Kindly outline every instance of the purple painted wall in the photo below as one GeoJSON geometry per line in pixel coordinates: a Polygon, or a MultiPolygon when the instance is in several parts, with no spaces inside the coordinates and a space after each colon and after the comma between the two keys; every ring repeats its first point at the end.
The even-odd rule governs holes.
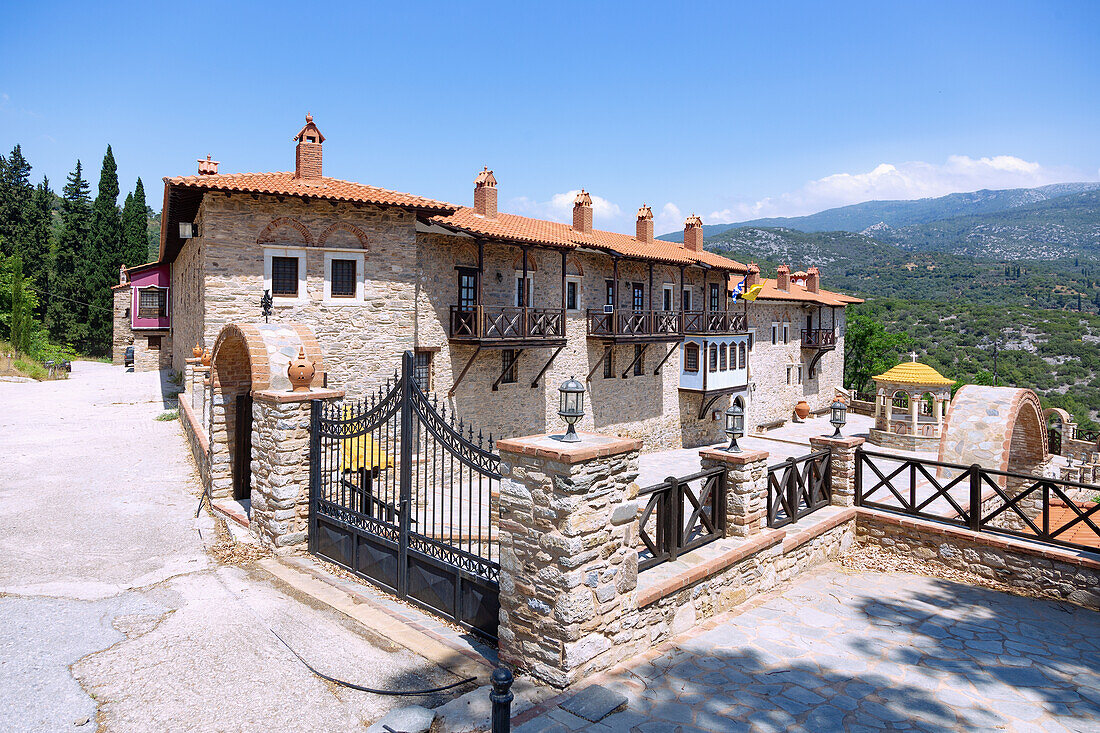
{"type": "Polygon", "coordinates": [[[170,281],[169,264],[165,264],[154,267],[144,268],[136,272],[130,271],[131,295],[131,324],[133,328],[158,328],[165,329],[170,327],[170,297],[166,305],[166,316],[162,318],[138,318],[138,295],[139,289],[154,286],[164,288],[168,288],[170,281]]]}

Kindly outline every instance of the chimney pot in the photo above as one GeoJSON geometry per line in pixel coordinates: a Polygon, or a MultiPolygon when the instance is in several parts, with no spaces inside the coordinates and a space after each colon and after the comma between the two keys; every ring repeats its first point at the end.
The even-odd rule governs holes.
{"type": "Polygon", "coordinates": [[[642,243],[651,244],[654,240],[654,227],[653,214],[650,206],[644,204],[639,209],[637,214],[636,229],[636,240],[642,243]]]}
{"type": "Polygon", "coordinates": [[[307,113],[305,125],[294,138],[297,142],[296,157],[295,179],[318,180],[322,178],[322,145],[325,139],[313,121],[312,115],[307,113]]]}
{"type": "Polygon", "coordinates": [[[212,156],[208,154],[205,159],[198,159],[198,175],[217,175],[219,162],[212,160],[212,156]]]}
{"type": "Polygon", "coordinates": [[[574,200],[573,217],[573,230],[579,233],[589,235],[592,233],[593,225],[593,208],[591,196],[583,189],[576,196],[574,200]]]}
{"type": "Polygon", "coordinates": [[[760,267],[755,263],[749,263],[748,270],[745,280],[745,284],[746,290],[754,285],[760,284],[760,267]]]}
{"type": "Polygon", "coordinates": [[[815,265],[807,269],[807,275],[805,285],[806,291],[814,293],[818,293],[820,289],[820,274],[818,269],[815,265]]]}
{"type": "Polygon", "coordinates": [[[497,218],[497,182],[493,172],[486,167],[475,177],[474,204],[475,213],[487,218],[497,218]]]}
{"type": "Polygon", "coordinates": [[[699,252],[703,251],[703,226],[701,218],[693,214],[685,220],[684,237],[684,247],[694,252],[699,252]]]}
{"type": "Polygon", "coordinates": [[[780,291],[789,292],[790,290],[790,268],[786,265],[780,265],[777,269],[777,287],[780,291]]]}

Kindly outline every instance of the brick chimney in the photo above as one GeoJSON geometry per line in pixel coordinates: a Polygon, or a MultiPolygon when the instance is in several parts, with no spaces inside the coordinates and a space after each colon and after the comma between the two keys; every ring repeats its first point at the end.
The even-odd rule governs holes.
{"type": "Polygon", "coordinates": [[[593,226],[593,209],[591,196],[583,189],[576,196],[574,200],[573,217],[573,230],[579,233],[586,234],[591,234],[593,226]]]}
{"type": "Polygon", "coordinates": [[[486,167],[475,177],[474,204],[475,211],[478,215],[488,218],[497,218],[497,181],[492,171],[486,167]]]}
{"type": "Polygon", "coordinates": [[[818,293],[820,289],[820,276],[818,268],[815,266],[811,266],[808,270],[805,285],[805,289],[809,292],[818,293]]]}
{"type": "Polygon", "coordinates": [[[648,205],[644,204],[638,211],[636,225],[636,240],[642,243],[651,244],[654,240],[654,227],[653,214],[651,209],[648,205]]]}
{"type": "Polygon", "coordinates": [[[219,162],[212,160],[212,156],[208,154],[205,159],[198,159],[198,175],[217,175],[219,162]]]}
{"type": "Polygon", "coordinates": [[[293,139],[297,141],[296,156],[296,166],[294,178],[306,180],[319,180],[322,176],[322,145],[324,141],[324,137],[313,122],[312,116],[307,113],[305,125],[293,139]]]}
{"type": "Polygon", "coordinates": [[[745,280],[745,291],[747,292],[750,287],[760,284],[761,279],[760,276],[760,267],[755,263],[749,263],[748,270],[745,280]]]}
{"type": "Polygon", "coordinates": [[[781,291],[790,292],[790,268],[786,265],[780,265],[777,269],[777,288],[781,291]]]}
{"type": "Polygon", "coordinates": [[[685,220],[684,237],[683,239],[685,248],[695,252],[701,252],[703,249],[703,226],[701,218],[693,214],[685,220]]]}

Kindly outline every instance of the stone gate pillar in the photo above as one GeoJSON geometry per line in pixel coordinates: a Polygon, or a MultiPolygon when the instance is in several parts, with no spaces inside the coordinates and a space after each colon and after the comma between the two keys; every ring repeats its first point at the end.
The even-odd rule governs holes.
{"type": "Polygon", "coordinates": [[[746,450],[739,453],[726,451],[722,449],[707,448],[699,451],[703,470],[720,466],[726,468],[726,531],[729,536],[748,537],[760,532],[767,527],[767,501],[768,497],[767,476],[767,461],[770,453],[760,450],[746,450]]]}
{"type": "Polygon", "coordinates": [[[501,458],[500,519],[500,598],[499,653],[501,660],[527,670],[548,684],[562,688],[637,651],[630,622],[636,615],[638,560],[636,548],[638,456],[642,441],[581,433],[581,443],[563,443],[551,436],[541,435],[498,441],[501,458]]]}
{"type": "Polygon", "coordinates": [[[826,449],[830,451],[831,473],[831,504],[835,506],[849,507],[855,505],[856,449],[864,443],[866,439],[859,437],[836,437],[814,436],[809,439],[811,447],[815,451],[826,449]]]}

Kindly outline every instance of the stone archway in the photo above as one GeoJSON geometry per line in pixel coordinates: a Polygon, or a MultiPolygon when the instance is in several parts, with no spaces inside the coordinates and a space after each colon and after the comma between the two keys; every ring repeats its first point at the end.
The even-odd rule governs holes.
{"type": "Polygon", "coordinates": [[[324,364],[320,348],[310,328],[296,324],[242,324],[230,323],[221,329],[214,344],[212,358],[210,412],[208,430],[210,441],[210,486],[212,499],[250,500],[253,481],[251,475],[252,449],[252,398],[255,393],[268,390],[289,390],[290,384],[286,373],[289,362],[303,349],[316,368],[314,386],[324,382],[324,364]]]}
{"type": "Polygon", "coordinates": [[[939,449],[939,461],[965,465],[978,464],[991,469],[1029,474],[1039,474],[1049,458],[1043,414],[1037,393],[1027,389],[966,385],[959,389],[952,400],[943,429],[939,449]]]}

